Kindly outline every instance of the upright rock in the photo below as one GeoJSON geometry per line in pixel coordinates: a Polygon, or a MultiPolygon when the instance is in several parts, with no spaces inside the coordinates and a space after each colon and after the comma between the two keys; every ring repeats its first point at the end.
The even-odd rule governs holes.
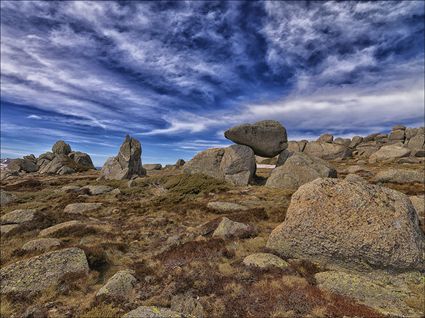
{"type": "Polygon", "coordinates": [[[302,186],[293,195],[283,223],[273,230],[268,240],[267,247],[287,257],[296,258],[305,258],[323,263],[336,263],[350,268],[354,266],[406,270],[425,269],[422,256],[425,245],[425,237],[418,225],[418,218],[412,204],[407,196],[397,191],[383,187],[362,183],[329,178],[315,180],[302,186]]]}
{"type": "Polygon", "coordinates": [[[192,159],[184,165],[183,170],[186,173],[192,174],[199,173],[207,175],[220,180],[225,180],[236,185],[247,185],[252,179],[255,173],[256,166],[254,153],[252,149],[246,146],[240,145],[233,145],[226,148],[216,148],[208,149],[199,153],[192,159]]]}
{"type": "Polygon", "coordinates": [[[321,177],[336,177],[338,172],[327,162],[319,158],[302,153],[293,153],[282,166],[276,167],[272,172],[266,183],[267,187],[279,188],[296,189],[306,183],[321,177]]]}
{"type": "Polygon", "coordinates": [[[226,131],[224,134],[226,138],[238,144],[248,146],[252,148],[255,154],[259,156],[271,158],[277,155],[285,149],[287,148],[287,135],[286,130],[278,121],[270,120],[264,120],[266,121],[261,121],[254,124],[244,124],[233,127],[226,131]]]}
{"type": "Polygon", "coordinates": [[[68,155],[71,151],[71,149],[70,145],[66,143],[63,140],[59,140],[53,145],[52,150],[54,154],[64,155],[68,155]]]}
{"type": "Polygon", "coordinates": [[[117,180],[130,179],[136,176],[141,176],[146,174],[145,170],[143,169],[141,159],[142,149],[141,145],[139,141],[127,135],[123,143],[120,148],[118,155],[114,157],[109,158],[104,165],[101,171],[101,178],[109,180],[117,180]]]}

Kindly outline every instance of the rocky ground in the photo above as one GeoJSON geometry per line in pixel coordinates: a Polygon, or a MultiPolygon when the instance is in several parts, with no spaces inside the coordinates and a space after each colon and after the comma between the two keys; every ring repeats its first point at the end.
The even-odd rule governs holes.
{"type": "MultiPolygon", "coordinates": [[[[424,277],[420,269],[382,270],[358,267],[355,259],[347,259],[344,265],[308,261],[297,255],[282,258],[268,244],[270,234],[284,220],[294,190],[264,187],[272,169],[258,169],[252,185],[238,186],[198,174],[184,174],[180,168],[149,170],[147,176],[131,180],[97,180],[100,172],[93,170],[66,175],[28,175],[13,177],[2,181],[1,240],[1,317],[174,317],[178,316],[197,317],[380,317],[385,315],[419,317],[424,313],[424,277]]],[[[415,175],[424,173],[423,163],[372,163],[355,159],[330,161],[337,171],[338,179],[350,178],[375,184],[381,184],[413,197],[417,212],[423,214],[424,184],[418,179],[399,179],[388,171],[401,168],[415,175]]]]}

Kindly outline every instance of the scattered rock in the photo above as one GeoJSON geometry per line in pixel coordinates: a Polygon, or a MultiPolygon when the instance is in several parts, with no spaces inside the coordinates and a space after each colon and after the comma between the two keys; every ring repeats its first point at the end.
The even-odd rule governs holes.
{"type": "Polygon", "coordinates": [[[424,183],[425,177],[423,171],[419,171],[404,169],[394,169],[390,169],[378,172],[374,178],[376,182],[380,182],[387,183],[385,182],[396,183],[424,183]]]}
{"type": "Polygon", "coordinates": [[[296,189],[301,185],[321,177],[336,177],[338,172],[327,162],[321,159],[301,153],[295,153],[286,160],[285,164],[274,169],[266,182],[267,187],[279,188],[296,189]]]}
{"type": "Polygon", "coordinates": [[[51,249],[55,247],[59,247],[61,245],[61,241],[57,239],[53,238],[41,238],[39,239],[35,239],[28,242],[23,245],[21,249],[27,252],[40,251],[46,252],[51,249]]]}
{"type": "Polygon", "coordinates": [[[142,166],[141,159],[142,149],[141,145],[139,141],[127,135],[123,143],[120,148],[118,155],[115,157],[109,158],[104,165],[101,171],[101,179],[113,180],[117,180],[130,179],[136,176],[141,176],[146,174],[146,172],[142,166]]]}
{"type": "Polygon", "coordinates": [[[397,191],[383,187],[363,183],[327,178],[313,181],[302,186],[292,196],[291,202],[286,214],[286,220],[272,231],[268,241],[267,247],[287,257],[310,259],[314,261],[336,263],[346,267],[356,266],[361,267],[369,266],[377,268],[390,268],[400,270],[425,268],[422,259],[422,252],[425,245],[425,237],[419,228],[417,216],[411,203],[407,196],[397,191]]]}
{"type": "Polygon", "coordinates": [[[408,286],[417,285],[419,290],[423,290],[420,273],[416,273],[387,276],[381,277],[375,273],[368,275],[357,273],[350,273],[339,271],[318,272],[315,276],[319,288],[352,298],[363,304],[372,308],[384,315],[388,315],[392,317],[420,317],[423,313],[419,308],[415,309],[410,307],[406,304],[409,298],[412,297],[412,292],[408,286]],[[396,276],[406,276],[401,279],[396,276]]]}
{"type": "Polygon", "coordinates": [[[208,202],[207,207],[213,210],[223,213],[225,213],[237,211],[242,211],[247,210],[249,209],[245,206],[235,203],[219,201],[214,201],[216,202],[208,202]]]}
{"type": "Polygon", "coordinates": [[[256,230],[251,226],[239,222],[235,222],[231,220],[224,216],[212,236],[221,238],[225,239],[230,238],[245,238],[257,235],[256,234],[256,230]]]}
{"type": "Polygon", "coordinates": [[[86,212],[98,209],[101,207],[102,207],[102,203],[72,203],[74,204],[69,204],[65,207],[64,212],[67,213],[81,213],[81,214],[86,212]]]}
{"type": "Polygon", "coordinates": [[[35,219],[37,211],[33,209],[29,209],[25,210],[19,209],[21,210],[15,210],[6,214],[2,216],[1,217],[0,221],[2,225],[9,224],[23,224],[31,222],[35,219]]]}
{"type": "Polygon", "coordinates": [[[121,270],[114,274],[98,292],[97,291],[96,298],[102,298],[110,300],[129,300],[131,295],[131,291],[132,291],[137,281],[130,270],[121,270]]]}
{"type": "Polygon", "coordinates": [[[231,128],[224,133],[224,136],[228,139],[238,144],[248,146],[253,149],[256,155],[264,157],[273,157],[277,155],[287,148],[287,135],[286,130],[278,121],[268,120],[260,121],[254,124],[244,124],[237,126],[231,128]]]}
{"type": "Polygon", "coordinates": [[[80,231],[87,229],[89,230],[90,229],[90,225],[88,225],[76,220],[73,220],[61,223],[60,223],[42,230],[39,234],[39,237],[58,237],[63,235],[67,235],[73,232],[80,231]]]}
{"type": "Polygon", "coordinates": [[[162,169],[162,165],[160,164],[145,164],[144,163],[143,168],[148,171],[156,170],[160,170],[162,169]]]}
{"type": "Polygon", "coordinates": [[[383,161],[392,160],[400,158],[409,156],[411,150],[407,148],[402,147],[393,145],[387,145],[389,146],[384,146],[370,156],[369,161],[370,162],[372,163],[378,161],[383,161]]]}
{"type": "Polygon", "coordinates": [[[327,143],[332,143],[334,138],[334,136],[330,134],[322,134],[317,140],[318,142],[327,143]]]}
{"type": "Polygon", "coordinates": [[[141,306],[136,309],[124,315],[122,318],[184,318],[184,315],[174,311],[167,308],[158,307],[154,306],[141,306]]]}
{"type": "Polygon", "coordinates": [[[88,273],[89,269],[86,257],[84,251],[78,248],[68,248],[61,250],[51,252],[17,262],[0,269],[0,274],[1,280],[0,287],[1,294],[30,294],[42,291],[53,285],[58,283],[63,277],[71,275],[83,275],[88,273]]]}
{"type": "Polygon", "coordinates": [[[107,193],[112,191],[114,188],[104,185],[86,185],[88,186],[84,186],[83,189],[88,189],[90,195],[99,195],[107,193]]]}
{"type": "Polygon", "coordinates": [[[0,191],[0,204],[1,206],[10,204],[11,203],[16,202],[17,199],[16,196],[5,191],[1,190],[0,191]]]}
{"type": "Polygon", "coordinates": [[[55,154],[64,155],[68,155],[70,152],[71,154],[71,149],[70,145],[66,143],[62,140],[59,140],[54,144],[52,148],[52,152],[55,154]]]}
{"type": "Polygon", "coordinates": [[[262,269],[275,268],[284,269],[288,267],[289,265],[288,263],[279,257],[275,255],[268,253],[256,253],[248,256],[243,260],[243,264],[250,267],[257,267],[262,269]]]}

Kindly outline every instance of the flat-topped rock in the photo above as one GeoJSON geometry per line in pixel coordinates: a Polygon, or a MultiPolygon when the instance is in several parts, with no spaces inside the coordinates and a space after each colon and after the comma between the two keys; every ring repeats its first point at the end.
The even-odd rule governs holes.
{"type": "Polygon", "coordinates": [[[84,275],[88,273],[89,269],[87,260],[84,251],[78,248],[68,248],[61,250],[51,252],[17,262],[2,268],[0,271],[0,290],[1,294],[30,294],[42,291],[53,285],[57,284],[63,277],[71,275],[84,275]]]}
{"type": "Polygon", "coordinates": [[[254,153],[259,156],[266,157],[274,157],[287,148],[287,135],[286,130],[278,121],[270,120],[263,120],[265,121],[260,121],[253,124],[243,124],[231,128],[224,133],[224,137],[238,144],[248,146],[253,149],[254,153]]]}
{"type": "Polygon", "coordinates": [[[98,209],[104,205],[101,203],[73,203],[67,205],[64,210],[65,213],[82,213],[95,210],[98,209]]]}
{"type": "Polygon", "coordinates": [[[423,171],[412,170],[408,169],[399,169],[389,168],[391,169],[384,170],[377,173],[374,178],[375,182],[392,183],[397,183],[401,184],[406,183],[424,183],[425,177],[423,171]]]}

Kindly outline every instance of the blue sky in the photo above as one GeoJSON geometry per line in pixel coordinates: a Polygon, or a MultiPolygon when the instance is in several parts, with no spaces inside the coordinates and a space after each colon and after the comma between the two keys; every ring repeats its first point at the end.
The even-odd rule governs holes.
{"type": "Polygon", "coordinates": [[[65,139],[74,149],[88,152],[96,165],[102,165],[107,157],[114,155],[127,132],[142,141],[144,162],[174,163],[178,158],[190,159],[196,152],[211,147],[231,144],[223,136],[223,131],[236,124],[266,119],[277,119],[285,125],[290,139],[313,138],[326,131],[339,136],[365,135],[371,132],[388,131],[392,125],[400,123],[412,126],[424,126],[424,1],[342,2],[213,2],[191,1],[167,2],[1,1],[1,157],[16,157],[30,153],[39,154],[48,150],[57,139],[65,139]]]}

